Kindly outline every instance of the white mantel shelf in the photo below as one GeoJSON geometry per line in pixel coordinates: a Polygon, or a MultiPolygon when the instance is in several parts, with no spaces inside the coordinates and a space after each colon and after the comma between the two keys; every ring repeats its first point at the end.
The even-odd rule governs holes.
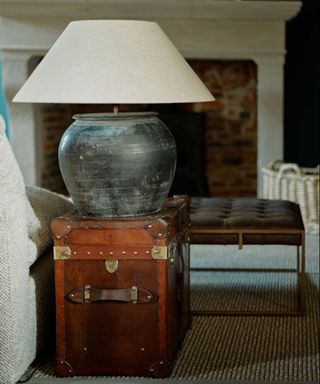
{"type": "Polygon", "coordinates": [[[66,15],[71,15],[76,18],[85,18],[89,17],[98,18],[133,18],[137,17],[144,18],[176,18],[226,20],[288,20],[298,12],[300,5],[299,1],[243,0],[53,0],[40,0],[36,1],[20,0],[0,0],[1,11],[1,15],[7,17],[66,17],[66,15]]]}
{"type": "Polygon", "coordinates": [[[11,142],[25,179],[28,184],[38,184],[39,166],[36,153],[39,146],[39,129],[34,105],[28,104],[14,104],[10,101],[29,75],[30,59],[45,54],[70,21],[80,19],[131,19],[150,20],[158,22],[180,51],[186,58],[209,59],[251,59],[257,63],[258,72],[257,95],[258,124],[257,143],[258,197],[262,190],[262,179],[261,168],[273,160],[283,158],[283,67],[285,60],[285,22],[293,17],[300,11],[301,1],[263,0],[122,0],[0,0],[0,46],[3,68],[3,85],[8,102],[11,121],[11,142]]]}

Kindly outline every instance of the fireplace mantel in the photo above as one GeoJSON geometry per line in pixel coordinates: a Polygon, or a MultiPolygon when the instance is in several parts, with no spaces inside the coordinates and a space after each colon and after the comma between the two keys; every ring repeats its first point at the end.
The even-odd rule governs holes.
{"type": "Polygon", "coordinates": [[[186,58],[213,59],[252,59],[257,63],[258,69],[258,158],[257,162],[258,176],[258,195],[261,195],[261,168],[272,160],[283,158],[283,68],[285,57],[285,22],[297,14],[301,6],[300,1],[208,0],[58,0],[53,1],[43,0],[34,1],[22,0],[0,0],[0,46],[2,58],[4,91],[8,101],[11,121],[11,141],[27,184],[37,184],[39,180],[39,163],[37,159],[38,134],[37,129],[36,115],[32,104],[16,104],[10,103],[13,97],[29,75],[29,64],[32,57],[44,55],[69,22],[76,19],[138,19],[157,21],[186,58]]]}
{"type": "Polygon", "coordinates": [[[150,0],[38,0],[34,1],[22,0],[1,0],[1,15],[5,17],[46,17],[50,18],[59,17],[65,18],[67,14],[73,17],[81,18],[89,16],[103,18],[151,18],[182,19],[180,18],[195,19],[226,20],[276,20],[281,21],[286,20],[294,16],[300,8],[299,1],[265,0],[150,0]]]}

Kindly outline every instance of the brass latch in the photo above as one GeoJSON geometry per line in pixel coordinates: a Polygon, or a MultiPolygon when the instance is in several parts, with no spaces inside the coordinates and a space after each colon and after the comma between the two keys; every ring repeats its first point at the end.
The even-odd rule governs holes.
{"type": "Polygon", "coordinates": [[[66,246],[54,246],[54,260],[62,260],[69,259],[71,256],[71,251],[70,247],[66,246]]]}
{"type": "Polygon", "coordinates": [[[166,246],[154,246],[151,251],[152,258],[155,259],[160,260],[164,260],[168,258],[168,247],[166,246]]]}
{"type": "Polygon", "coordinates": [[[106,270],[110,273],[113,273],[117,271],[119,263],[119,261],[115,259],[111,259],[113,260],[105,260],[105,266],[106,270]]]}

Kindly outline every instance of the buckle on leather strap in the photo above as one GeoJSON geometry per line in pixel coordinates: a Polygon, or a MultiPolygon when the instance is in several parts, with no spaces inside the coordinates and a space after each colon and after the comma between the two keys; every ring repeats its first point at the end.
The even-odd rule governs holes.
{"type": "Polygon", "coordinates": [[[138,287],[136,286],[132,286],[131,291],[131,300],[133,304],[137,304],[138,300],[138,287]]]}
{"type": "Polygon", "coordinates": [[[90,302],[91,294],[91,286],[89,285],[85,285],[83,291],[83,296],[84,302],[90,302]]]}

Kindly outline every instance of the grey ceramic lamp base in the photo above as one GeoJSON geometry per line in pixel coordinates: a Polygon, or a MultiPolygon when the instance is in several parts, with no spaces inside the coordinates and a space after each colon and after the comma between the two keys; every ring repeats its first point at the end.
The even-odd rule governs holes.
{"type": "Polygon", "coordinates": [[[148,113],[92,114],[75,115],[75,121],[64,134],[61,140],[59,150],[59,162],[62,175],[67,188],[80,214],[85,216],[106,217],[125,217],[149,214],[159,211],[168,195],[173,180],[176,164],[176,148],[174,140],[169,130],[158,118],[156,113],[148,113]]]}

